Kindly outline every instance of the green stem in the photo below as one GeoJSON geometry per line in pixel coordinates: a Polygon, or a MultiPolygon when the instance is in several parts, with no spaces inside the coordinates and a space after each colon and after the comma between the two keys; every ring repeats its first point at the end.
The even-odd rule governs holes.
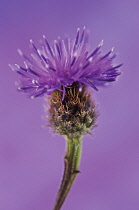
{"type": "Polygon", "coordinates": [[[66,137],[67,146],[66,149],[66,155],[64,159],[64,164],[65,164],[63,177],[60,188],[58,192],[58,194],[56,200],[55,205],[53,209],[54,210],[60,210],[68,194],[73,183],[75,178],[79,172],[78,167],[79,167],[81,154],[82,139],[81,137],[75,138],[70,138],[66,137]]]}

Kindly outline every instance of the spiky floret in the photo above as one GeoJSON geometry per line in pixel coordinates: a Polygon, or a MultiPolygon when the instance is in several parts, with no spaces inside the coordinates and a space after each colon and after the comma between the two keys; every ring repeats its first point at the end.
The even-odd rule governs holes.
{"type": "Polygon", "coordinates": [[[68,38],[62,40],[59,38],[55,40],[53,45],[50,46],[45,36],[43,36],[44,42],[39,50],[30,39],[30,42],[32,47],[32,51],[31,58],[29,58],[20,51],[22,50],[18,50],[19,54],[23,57],[24,61],[24,67],[15,64],[15,66],[10,65],[11,68],[18,73],[21,77],[19,90],[27,93],[33,98],[47,94],[51,94],[55,90],[60,90],[63,94],[63,98],[65,93],[65,89],[72,85],[74,82],[78,82],[79,86],[83,84],[90,86],[96,90],[98,90],[97,86],[105,86],[107,83],[115,81],[117,76],[121,74],[117,69],[122,65],[113,66],[112,61],[115,56],[110,56],[113,49],[104,55],[101,55],[100,49],[103,43],[102,41],[94,51],[90,53],[88,49],[88,34],[84,26],[82,32],[77,28],[77,34],[74,41],[72,41],[68,38]],[[59,89],[62,85],[63,89],[59,89]]]}
{"type": "MultiPolygon", "coordinates": [[[[97,114],[96,108],[94,103],[91,99],[91,96],[87,89],[86,85],[84,85],[79,90],[79,86],[77,82],[73,83],[71,87],[65,89],[65,96],[63,100],[62,99],[62,92],[58,90],[53,91],[49,100],[50,104],[49,115],[49,121],[51,126],[56,133],[70,137],[75,138],[79,137],[89,132],[95,125],[97,114]]],[[[63,87],[60,88],[63,89],[63,87]]]]}

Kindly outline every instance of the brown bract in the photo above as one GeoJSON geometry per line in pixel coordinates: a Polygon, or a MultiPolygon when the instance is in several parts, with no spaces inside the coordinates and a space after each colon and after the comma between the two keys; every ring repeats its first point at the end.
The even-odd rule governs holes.
{"type": "MultiPolygon", "coordinates": [[[[83,135],[89,132],[94,126],[96,121],[97,115],[95,105],[93,101],[91,100],[91,96],[85,85],[82,85],[82,87],[79,87],[79,85],[76,81],[72,86],[65,89],[65,93],[64,100],[62,100],[62,95],[63,93],[59,90],[55,90],[51,95],[49,101],[50,105],[49,112],[49,121],[51,126],[55,132],[61,135],[66,135],[64,136],[75,138],[83,135]]],[[[62,86],[61,89],[63,88],[62,86]]]]}

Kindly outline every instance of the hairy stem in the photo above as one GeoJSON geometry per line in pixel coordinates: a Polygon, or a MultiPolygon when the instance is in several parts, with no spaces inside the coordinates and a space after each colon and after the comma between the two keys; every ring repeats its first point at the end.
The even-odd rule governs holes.
{"type": "Polygon", "coordinates": [[[75,178],[79,172],[78,167],[79,167],[81,154],[82,139],[81,137],[75,138],[70,138],[66,137],[67,146],[66,149],[66,155],[64,159],[64,172],[63,177],[60,188],[58,192],[58,194],[56,200],[55,205],[53,209],[54,210],[60,210],[66,198],[75,179],[75,178]]]}

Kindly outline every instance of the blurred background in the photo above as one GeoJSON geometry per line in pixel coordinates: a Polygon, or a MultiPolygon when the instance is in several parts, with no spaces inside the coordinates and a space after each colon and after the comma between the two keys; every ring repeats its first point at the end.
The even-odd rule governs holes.
{"type": "Polygon", "coordinates": [[[116,83],[113,83],[110,87],[102,89],[98,93],[94,93],[94,97],[99,108],[101,114],[98,121],[98,126],[94,131],[94,137],[86,135],[83,142],[83,155],[80,168],[81,174],[79,174],[62,209],[67,210],[139,210],[139,99],[138,95],[139,89],[138,83],[139,71],[139,43],[138,39],[139,35],[139,0],[116,0],[118,1],[104,0],[36,0],[1,0],[0,3],[0,210],[51,210],[53,206],[63,171],[63,159],[65,151],[65,142],[63,137],[53,134],[49,128],[42,128],[45,123],[42,119],[44,114],[43,106],[45,103],[43,98],[31,100],[17,91],[14,84],[18,79],[18,75],[12,72],[8,65],[16,63],[22,64],[22,61],[17,52],[17,48],[22,49],[25,53],[29,55],[29,39],[32,38],[37,46],[44,33],[50,43],[59,36],[64,37],[65,34],[69,34],[71,38],[74,38],[77,27],[81,27],[86,26],[90,31],[90,45],[93,50],[103,38],[104,40],[104,45],[102,49],[105,53],[114,46],[118,55],[115,60],[115,64],[125,63],[121,68],[123,74],[116,83]]]}

